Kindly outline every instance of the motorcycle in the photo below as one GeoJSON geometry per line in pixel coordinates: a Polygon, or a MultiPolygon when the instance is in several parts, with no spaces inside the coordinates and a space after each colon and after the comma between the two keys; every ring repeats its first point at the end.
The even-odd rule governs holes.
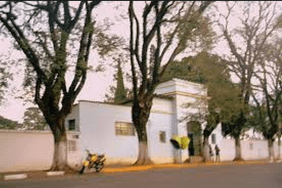
{"type": "Polygon", "coordinates": [[[87,166],[88,168],[89,169],[94,169],[97,171],[95,172],[100,172],[104,167],[104,163],[106,159],[105,155],[103,154],[104,155],[92,154],[88,151],[90,150],[86,150],[86,155],[87,155],[85,160],[83,161],[83,165],[81,171],[80,169],[79,174],[82,174],[87,166]]]}

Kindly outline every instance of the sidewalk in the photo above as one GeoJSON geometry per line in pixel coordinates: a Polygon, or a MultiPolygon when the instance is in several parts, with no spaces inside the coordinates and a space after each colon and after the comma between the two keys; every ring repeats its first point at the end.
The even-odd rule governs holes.
{"type": "MultiPolygon", "coordinates": [[[[131,172],[142,171],[158,169],[179,168],[188,168],[203,167],[207,166],[226,165],[243,165],[262,164],[266,164],[270,163],[269,161],[265,160],[261,160],[259,161],[250,161],[234,162],[230,161],[217,163],[216,162],[196,163],[173,164],[156,164],[140,166],[134,166],[130,165],[124,166],[121,165],[117,166],[105,166],[105,168],[99,173],[106,174],[110,173],[127,172],[131,172]]],[[[78,175],[78,172],[49,172],[45,170],[46,171],[32,171],[18,172],[14,172],[0,173],[0,181],[7,181],[19,179],[34,179],[49,178],[50,176],[61,177],[68,175],[78,175]]],[[[97,172],[86,172],[86,174],[94,174],[97,172]]]]}

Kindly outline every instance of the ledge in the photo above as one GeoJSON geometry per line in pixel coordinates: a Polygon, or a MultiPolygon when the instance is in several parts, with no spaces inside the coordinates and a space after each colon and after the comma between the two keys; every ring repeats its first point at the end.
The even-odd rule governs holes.
{"type": "Polygon", "coordinates": [[[64,175],[65,173],[65,171],[51,171],[46,173],[47,176],[51,176],[64,175]]]}
{"type": "Polygon", "coordinates": [[[20,179],[24,179],[28,177],[27,174],[15,174],[13,175],[6,175],[4,176],[4,180],[11,180],[20,179]]]}

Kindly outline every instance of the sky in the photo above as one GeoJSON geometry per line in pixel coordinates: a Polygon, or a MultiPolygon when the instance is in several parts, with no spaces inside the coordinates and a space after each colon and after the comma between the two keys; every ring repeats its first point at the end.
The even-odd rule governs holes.
{"type": "MultiPolygon", "coordinates": [[[[114,71],[108,68],[107,67],[106,71],[97,73],[88,71],[87,75],[87,79],[85,84],[82,90],[75,101],[84,100],[103,101],[106,93],[110,85],[114,84],[113,77],[114,71]]],[[[23,120],[24,112],[26,108],[34,105],[30,104],[24,105],[23,101],[19,99],[15,99],[10,93],[6,97],[7,101],[2,105],[0,107],[0,115],[4,117],[15,121],[22,122],[23,120]]],[[[111,20],[117,17],[117,13],[113,7],[113,6],[108,7],[108,3],[104,3],[99,6],[96,10],[94,8],[94,14],[97,19],[101,20],[105,17],[110,17],[111,20]],[[113,14],[109,14],[110,11],[113,14]]],[[[2,38],[0,41],[0,48],[1,54],[7,54],[11,46],[11,42],[2,38]]],[[[15,77],[10,87],[20,88],[24,72],[20,71],[15,77]]],[[[119,24],[122,27],[113,28],[112,32],[127,33],[128,28],[119,24]]],[[[98,61],[95,61],[97,54],[93,53],[89,59],[89,65],[96,66],[98,61]]],[[[18,52],[13,51],[12,56],[21,56],[22,54],[18,52]]]]}
{"type": "MultiPolygon", "coordinates": [[[[82,90],[75,101],[84,100],[103,101],[105,95],[109,88],[109,86],[114,84],[113,79],[114,70],[107,67],[106,71],[97,73],[93,72],[88,72],[86,82],[82,90]]],[[[17,121],[22,122],[25,109],[31,105],[24,106],[22,100],[16,99],[11,95],[8,95],[6,103],[0,106],[0,115],[6,118],[17,121]]],[[[106,2],[102,4],[96,9],[94,11],[98,20],[102,20],[106,17],[109,17],[110,21],[115,19],[119,17],[119,11],[118,13],[114,7],[117,4],[106,2]]],[[[129,26],[124,22],[118,22],[114,21],[116,22],[112,28],[111,32],[124,35],[129,34],[129,26]]],[[[2,38],[0,41],[0,48],[1,54],[6,54],[11,47],[10,42],[2,38]]],[[[22,82],[23,72],[19,72],[15,79],[11,85],[11,87],[15,87],[17,89],[21,88],[19,86],[22,82]]],[[[228,54],[229,51],[225,43],[220,43],[215,49],[215,53],[224,53],[228,54]]],[[[89,65],[97,66],[97,54],[93,53],[89,59],[89,65]]],[[[231,21],[233,26],[237,24],[236,20],[231,21]]],[[[18,52],[11,55],[16,56],[22,55],[18,52]]],[[[124,8],[123,14],[126,14],[127,7],[124,8]]],[[[118,4],[122,3],[122,1],[119,1],[118,4]]]]}

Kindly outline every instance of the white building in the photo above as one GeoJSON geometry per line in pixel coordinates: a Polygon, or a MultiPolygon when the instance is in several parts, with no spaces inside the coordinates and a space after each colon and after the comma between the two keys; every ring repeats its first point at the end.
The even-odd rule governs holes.
{"type": "MultiPolygon", "coordinates": [[[[138,154],[138,141],[136,132],[132,123],[131,114],[131,107],[130,103],[122,105],[117,105],[100,102],[80,100],[74,107],[72,112],[66,119],[66,124],[68,129],[80,132],[79,138],[81,153],[87,148],[92,152],[105,153],[107,157],[107,163],[132,163],[136,161],[138,154]]],[[[180,152],[174,149],[170,141],[173,135],[191,136],[191,127],[187,120],[182,121],[187,115],[197,112],[200,108],[191,107],[187,108],[187,103],[195,102],[198,99],[206,99],[207,95],[207,91],[202,85],[178,79],[172,79],[172,80],[159,84],[155,92],[157,95],[154,99],[150,116],[147,124],[148,144],[148,150],[150,158],[156,163],[162,163],[180,161],[185,161],[189,156],[188,148],[180,152]]],[[[267,142],[264,140],[255,140],[249,139],[241,142],[243,159],[264,159],[268,157],[267,142]]],[[[211,136],[209,141],[213,149],[216,143],[221,148],[221,160],[232,160],[235,156],[235,147],[234,140],[230,138],[223,138],[221,132],[221,126],[218,126],[211,136]]],[[[202,130],[205,128],[201,125],[202,130]]],[[[204,101],[201,105],[205,105],[204,101]]],[[[277,152],[277,144],[275,146],[277,152]]]]}
{"type": "MultiPolygon", "coordinates": [[[[138,155],[138,142],[137,135],[133,126],[131,116],[131,106],[130,102],[123,105],[116,105],[100,102],[80,100],[74,107],[71,114],[67,115],[66,122],[68,141],[68,149],[67,156],[69,166],[77,167],[82,164],[82,155],[84,150],[88,149],[92,152],[105,153],[107,157],[106,163],[134,163],[138,155]]],[[[188,149],[178,151],[174,149],[170,141],[173,135],[193,136],[194,143],[190,142],[190,149],[200,143],[201,134],[197,136],[189,119],[181,120],[189,114],[192,114],[200,110],[204,112],[204,108],[199,108],[200,105],[205,106],[205,100],[207,93],[202,85],[189,82],[177,79],[172,80],[162,83],[156,88],[156,96],[153,101],[153,105],[147,126],[149,156],[155,163],[178,162],[188,160],[188,149]],[[187,108],[185,104],[197,101],[197,99],[203,99],[201,104],[187,108]]],[[[45,170],[49,169],[52,163],[54,148],[54,140],[51,131],[30,131],[0,130],[0,151],[3,153],[0,156],[0,172],[35,170],[45,170]]],[[[244,160],[261,159],[266,159],[268,156],[268,148],[267,141],[260,138],[250,131],[243,136],[241,142],[242,156],[244,160]]],[[[213,131],[209,141],[213,149],[216,143],[221,149],[220,156],[222,161],[231,160],[235,157],[235,143],[233,139],[229,138],[223,138],[221,132],[221,126],[219,126],[213,131]]],[[[276,141],[274,144],[275,156],[277,157],[279,151],[276,141]]],[[[204,124],[200,125],[198,122],[196,128],[204,130],[204,124]]],[[[200,151],[197,151],[193,154],[198,155],[200,151]]]]}
{"type": "MultiPolygon", "coordinates": [[[[66,122],[68,142],[67,152],[68,164],[73,167],[79,167],[82,163],[82,155],[84,150],[88,149],[92,152],[105,153],[107,157],[106,163],[115,163],[132,164],[137,160],[138,152],[138,142],[137,135],[133,126],[131,116],[131,106],[130,102],[123,105],[116,105],[100,102],[80,100],[74,107],[71,114],[67,115],[66,122]]],[[[157,96],[154,98],[151,112],[147,126],[149,156],[155,163],[178,162],[188,159],[188,149],[182,150],[181,151],[174,149],[170,141],[173,135],[192,136],[194,143],[190,142],[190,149],[198,144],[201,145],[201,134],[196,135],[191,125],[195,125],[199,129],[204,129],[204,124],[194,124],[190,122],[189,118],[181,121],[185,117],[199,111],[205,111],[200,106],[204,107],[207,94],[205,88],[201,85],[177,79],[172,80],[159,84],[156,90],[157,96]],[[199,105],[187,107],[187,103],[198,101],[197,99],[203,99],[199,105]]],[[[0,168],[0,172],[36,170],[45,170],[49,169],[52,163],[54,148],[54,140],[51,131],[39,131],[27,130],[23,131],[7,130],[0,130],[0,168]]],[[[245,135],[242,135],[241,146],[243,159],[247,160],[262,159],[267,159],[268,155],[268,146],[267,141],[262,139],[251,131],[247,131],[245,135]]],[[[220,125],[213,131],[209,141],[213,149],[216,143],[221,150],[220,157],[222,161],[233,160],[235,156],[235,143],[233,139],[229,138],[223,138],[220,125]]],[[[275,156],[277,157],[279,150],[276,141],[274,144],[275,156]]],[[[200,151],[196,150],[193,154],[198,155],[200,151]]]]}

